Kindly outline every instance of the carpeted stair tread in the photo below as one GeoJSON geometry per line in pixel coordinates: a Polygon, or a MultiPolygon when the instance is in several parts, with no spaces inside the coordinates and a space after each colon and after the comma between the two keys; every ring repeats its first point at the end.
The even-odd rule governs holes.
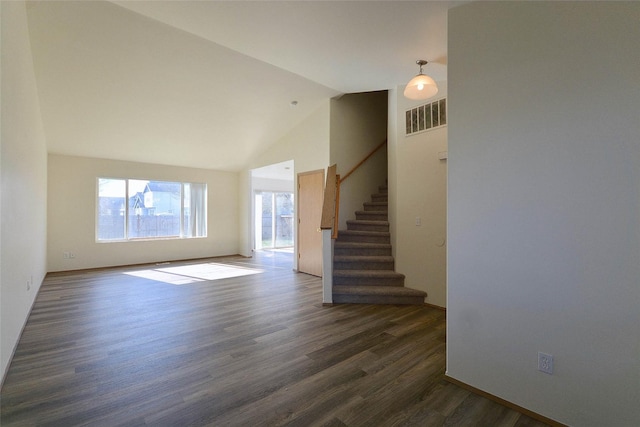
{"type": "Polygon", "coordinates": [[[424,305],[424,299],[427,293],[420,291],[404,287],[379,287],[345,286],[336,286],[333,291],[332,298],[335,303],[375,304],[388,304],[411,305],[424,305]]]}
{"type": "Polygon", "coordinates": [[[339,241],[335,241],[334,246],[334,256],[391,256],[392,252],[392,247],[390,243],[367,243],[359,242],[339,241]]]}
{"type": "Polygon", "coordinates": [[[342,241],[336,240],[334,244],[334,249],[335,247],[346,248],[391,248],[391,243],[378,243],[358,242],[342,241]]]}
{"type": "Polygon", "coordinates": [[[394,259],[392,256],[373,254],[344,254],[340,255],[334,256],[334,270],[349,270],[382,271],[393,270],[395,266],[394,259]]]}
{"type": "Polygon", "coordinates": [[[353,295],[337,294],[332,296],[333,303],[338,304],[359,304],[382,305],[413,305],[420,306],[424,305],[424,297],[410,296],[368,295],[353,295]]]}
{"type": "Polygon", "coordinates": [[[361,286],[339,285],[334,287],[333,294],[344,294],[375,295],[388,295],[425,297],[427,292],[405,287],[381,286],[361,286]]]}
{"type": "Polygon", "coordinates": [[[379,231],[388,232],[390,225],[388,221],[384,220],[347,220],[347,230],[375,231],[379,231]]]}
{"type": "Polygon", "coordinates": [[[385,220],[346,220],[347,224],[355,223],[359,224],[374,225],[389,225],[389,221],[385,220]]]}
{"type": "Polygon", "coordinates": [[[348,266],[336,269],[334,265],[333,278],[333,286],[340,286],[346,285],[357,286],[379,286],[404,287],[405,275],[388,268],[368,268],[363,266],[362,268],[349,268],[348,266]]]}
{"type": "Polygon", "coordinates": [[[355,214],[357,220],[371,220],[388,221],[388,211],[376,211],[372,210],[370,211],[356,211],[355,214]]]}
{"type": "Polygon", "coordinates": [[[390,243],[390,235],[389,231],[380,231],[358,230],[339,230],[337,241],[350,242],[356,242],[381,243],[390,243]]]}
{"type": "Polygon", "coordinates": [[[372,194],[371,196],[371,200],[374,201],[387,202],[388,204],[388,194],[383,194],[379,193],[377,194],[372,194]]]}
{"type": "Polygon", "coordinates": [[[334,256],[334,262],[357,261],[385,262],[393,262],[394,258],[391,256],[358,256],[360,255],[352,256],[347,256],[344,255],[340,256],[334,256]]]}
{"type": "Polygon", "coordinates": [[[388,209],[388,202],[386,201],[377,201],[373,202],[365,202],[363,205],[365,211],[387,211],[388,209]]]}
{"type": "Polygon", "coordinates": [[[388,214],[388,211],[386,210],[359,210],[355,211],[356,216],[357,215],[373,215],[388,214]]]}
{"type": "Polygon", "coordinates": [[[340,239],[340,236],[377,236],[375,237],[381,236],[390,237],[390,232],[374,231],[352,230],[340,230],[338,233],[338,239],[340,239]]]}
{"type": "Polygon", "coordinates": [[[383,279],[393,279],[404,280],[405,275],[391,270],[334,270],[333,274],[334,282],[336,278],[357,279],[371,280],[371,286],[378,286],[373,282],[383,279]]]}

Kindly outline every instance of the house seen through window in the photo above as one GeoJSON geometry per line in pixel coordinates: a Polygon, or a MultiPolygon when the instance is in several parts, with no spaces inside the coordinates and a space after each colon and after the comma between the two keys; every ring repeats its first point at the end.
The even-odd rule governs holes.
{"type": "Polygon", "coordinates": [[[118,241],[139,239],[207,237],[207,216],[206,212],[207,196],[207,184],[129,179],[98,178],[97,211],[97,241],[118,241]]]}

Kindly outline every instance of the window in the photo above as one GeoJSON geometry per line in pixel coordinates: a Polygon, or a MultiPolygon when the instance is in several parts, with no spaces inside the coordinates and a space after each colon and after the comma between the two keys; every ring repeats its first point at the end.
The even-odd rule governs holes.
{"type": "Polygon", "coordinates": [[[128,179],[98,178],[96,241],[121,241],[125,240],[206,237],[207,233],[206,197],[207,193],[207,184],[128,179]]]}

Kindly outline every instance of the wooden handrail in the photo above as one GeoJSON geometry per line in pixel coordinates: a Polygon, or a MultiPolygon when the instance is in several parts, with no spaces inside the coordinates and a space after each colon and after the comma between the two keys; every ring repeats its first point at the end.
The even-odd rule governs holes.
{"type": "Polygon", "coordinates": [[[339,185],[339,179],[336,173],[337,165],[334,164],[328,168],[325,188],[324,193],[323,207],[320,228],[323,229],[333,229],[337,220],[337,215],[335,214],[337,201],[336,198],[339,185]]]}
{"type": "Polygon", "coordinates": [[[386,139],[375,148],[364,158],[355,166],[339,180],[339,183],[341,183],[353,173],[363,164],[378,151],[387,143],[386,139]]]}

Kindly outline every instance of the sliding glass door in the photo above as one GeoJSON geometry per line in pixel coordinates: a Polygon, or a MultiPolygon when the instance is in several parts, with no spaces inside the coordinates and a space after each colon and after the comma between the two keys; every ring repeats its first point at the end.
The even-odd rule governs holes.
{"type": "Polygon", "coordinates": [[[293,214],[294,198],[293,193],[283,192],[256,191],[255,196],[255,232],[256,249],[289,247],[293,246],[294,227],[293,214]]]}

